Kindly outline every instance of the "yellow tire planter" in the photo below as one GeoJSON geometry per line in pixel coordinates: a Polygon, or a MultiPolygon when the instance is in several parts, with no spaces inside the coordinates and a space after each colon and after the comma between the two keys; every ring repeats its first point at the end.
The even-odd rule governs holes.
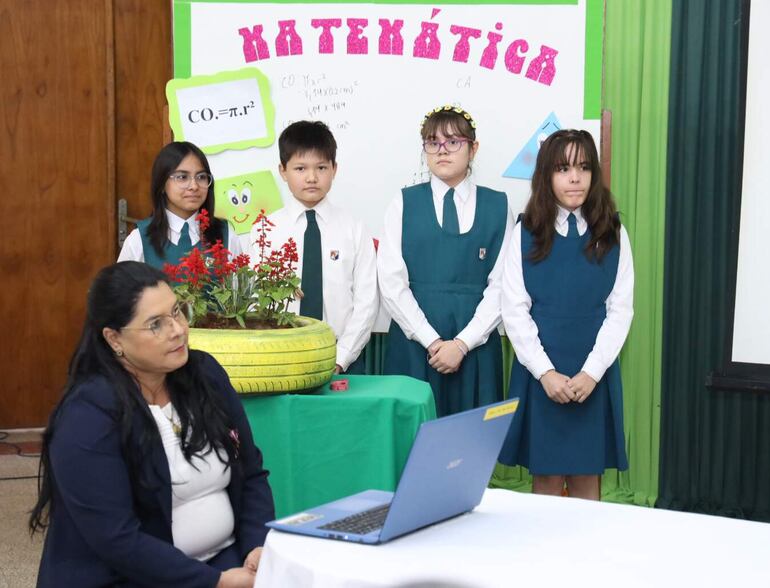
{"type": "Polygon", "coordinates": [[[323,385],[331,379],[336,365],[336,339],[334,333],[326,323],[307,317],[300,317],[303,325],[295,328],[268,330],[236,329],[205,329],[191,328],[189,334],[189,344],[191,348],[205,351],[214,356],[227,372],[236,391],[246,394],[275,394],[304,391],[323,385]]]}

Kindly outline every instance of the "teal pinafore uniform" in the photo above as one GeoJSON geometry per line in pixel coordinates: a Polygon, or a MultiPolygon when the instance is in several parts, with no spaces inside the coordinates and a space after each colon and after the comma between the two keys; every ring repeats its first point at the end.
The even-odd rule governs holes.
{"type": "MultiPolygon", "coordinates": [[[[411,291],[430,324],[444,341],[452,339],[470,322],[486,288],[488,277],[496,262],[504,236],[507,218],[507,199],[505,194],[478,186],[473,227],[466,234],[452,235],[443,230],[436,217],[430,183],[425,183],[403,189],[402,254],[408,271],[411,291]]],[[[391,321],[384,370],[386,374],[404,374],[429,382],[433,391],[439,416],[455,413],[502,399],[502,356],[500,338],[495,328],[486,343],[470,351],[456,373],[442,375],[429,365],[425,348],[418,342],[408,339],[396,322],[391,321]]]]}
{"type": "MultiPolygon", "coordinates": [[[[627,469],[628,464],[624,445],[622,391],[619,363],[616,358],[585,402],[560,404],[549,399],[540,383],[516,359],[512,368],[509,392],[509,397],[520,397],[520,404],[498,460],[507,465],[524,465],[534,475],[599,475],[607,468],[627,469]]],[[[590,238],[590,230],[579,237],[573,215],[568,236],[555,235],[552,250],[544,260],[535,263],[527,258],[533,246],[533,236],[522,226],[521,237],[522,267],[525,287],[532,300],[530,313],[537,327],[540,340],[556,371],[570,377],[580,372],[595,343],[598,332],[606,316],[606,301],[614,287],[619,259],[619,247],[615,246],[600,262],[592,261],[585,256],[584,249],[590,238]]]]}
{"type": "MultiPolygon", "coordinates": [[[[148,230],[151,220],[151,216],[138,222],[137,225],[141,238],[145,263],[162,270],[165,264],[177,265],[181,258],[189,254],[191,250],[180,246],[179,244],[175,245],[166,238],[163,249],[165,257],[160,257],[151,243],[148,234],[148,230]]],[[[222,240],[224,244],[228,243],[229,233],[228,223],[223,223],[223,229],[222,240]]],[[[203,242],[199,241],[193,248],[199,248],[202,253],[203,242]]]]}

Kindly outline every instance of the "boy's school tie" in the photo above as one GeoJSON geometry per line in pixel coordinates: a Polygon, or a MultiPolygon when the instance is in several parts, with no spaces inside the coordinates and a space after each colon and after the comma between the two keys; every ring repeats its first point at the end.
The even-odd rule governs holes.
{"type": "Polygon", "coordinates": [[[454,201],[454,188],[450,188],[444,196],[443,203],[443,229],[447,232],[453,235],[459,234],[459,224],[457,210],[454,201]]]}
{"type": "Polygon", "coordinates": [[[304,295],[300,303],[300,315],[323,320],[323,290],[321,244],[321,237],[314,210],[306,210],[307,226],[304,234],[303,255],[303,264],[301,280],[301,288],[304,295]]]}

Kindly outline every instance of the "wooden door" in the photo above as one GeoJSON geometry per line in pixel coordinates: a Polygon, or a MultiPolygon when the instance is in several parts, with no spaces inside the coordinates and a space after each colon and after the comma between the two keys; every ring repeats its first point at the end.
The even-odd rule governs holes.
{"type": "Polygon", "coordinates": [[[2,327],[0,427],[43,425],[65,382],[67,363],[83,322],[85,294],[94,272],[113,258],[114,183],[111,175],[113,151],[111,3],[91,0],[48,0],[31,2],[0,0],[0,177],[4,190],[4,211],[0,218],[0,271],[4,279],[0,311],[2,327]]]}
{"type": "Polygon", "coordinates": [[[155,156],[168,139],[165,84],[172,77],[171,0],[114,0],[115,6],[116,160],[117,197],[127,201],[129,217],[143,218],[151,213],[150,192],[150,172],[155,156]]]}
{"type": "Polygon", "coordinates": [[[139,209],[135,214],[146,212],[150,164],[162,144],[164,85],[170,74],[170,3],[157,0],[0,0],[0,184],[5,190],[0,218],[0,273],[4,283],[0,300],[0,428],[43,426],[65,383],[68,362],[83,323],[87,288],[96,271],[116,259],[116,193],[120,193],[139,209]]]}

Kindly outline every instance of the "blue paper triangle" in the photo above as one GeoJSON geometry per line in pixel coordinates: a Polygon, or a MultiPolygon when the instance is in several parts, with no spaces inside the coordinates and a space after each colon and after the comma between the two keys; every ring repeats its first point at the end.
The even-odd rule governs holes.
{"type": "Polygon", "coordinates": [[[537,129],[512,162],[504,172],[502,177],[530,180],[534,171],[537,155],[541,144],[549,135],[556,131],[561,129],[561,125],[555,114],[551,112],[537,129]]]}

